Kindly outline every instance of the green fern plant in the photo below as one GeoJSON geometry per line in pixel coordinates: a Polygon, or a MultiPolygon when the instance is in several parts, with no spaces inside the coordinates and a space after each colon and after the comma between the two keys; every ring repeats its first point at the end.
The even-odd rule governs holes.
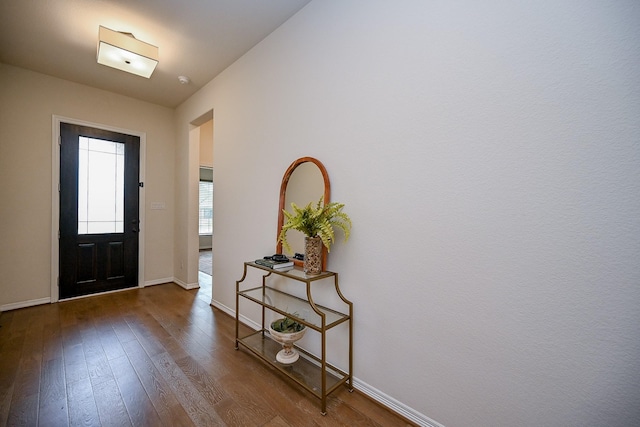
{"type": "Polygon", "coordinates": [[[286,219],[283,225],[278,239],[283,245],[287,251],[292,252],[291,248],[287,240],[286,235],[289,230],[297,230],[309,237],[320,237],[328,252],[330,252],[330,246],[335,240],[334,226],[341,229],[344,233],[346,243],[350,235],[350,230],[352,225],[351,220],[347,214],[342,211],[344,204],[335,202],[331,202],[325,205],[323,203],[323,196],[314,207],[311,202],[303,208],[298,207],[295,203],[291,203],[293,213],[282,210],[286,219]]]}

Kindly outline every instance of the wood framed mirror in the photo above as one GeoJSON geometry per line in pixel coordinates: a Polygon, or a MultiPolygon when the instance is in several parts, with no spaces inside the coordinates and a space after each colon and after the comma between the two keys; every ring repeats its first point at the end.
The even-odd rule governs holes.
{"type": "MultiPolygon", "coordinates": [[[[291,211],[291,203],[295,202],[298,207],[304,207],[310,202],[315,205],[322,195],[324,205],[330,203],[330,181],[324,165],[318,160],[312,157],[303,157],[294,161],[285,172],[280,188],[278,216],[276,253],[283,253],[283,244],[278,240],[285,218],[283,210],[291,211]]],[[[286,235],[293,252],[304,253],[304,233],[292,230],[286,235]]],[[[327,258],[327,249],[323,245],[322,252],[322,270],[326,272],[327,258]]],[[[303,266],[303,261],[292,259],[297,266],[303,266]]],[[[291,258],[295,253],[287,254],[291,258]]]]}

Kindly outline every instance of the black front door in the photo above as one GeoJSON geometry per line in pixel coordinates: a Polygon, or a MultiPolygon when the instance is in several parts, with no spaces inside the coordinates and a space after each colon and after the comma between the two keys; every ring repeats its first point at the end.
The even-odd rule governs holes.
{"type": "Polygon", "coordinates": [[[74,124],[61,123],[60,162],[59,285],[59,298],[61,299],[137,286],[138,271],[139,191],[139,175],[140,141],[138,137],[74,124]]]}

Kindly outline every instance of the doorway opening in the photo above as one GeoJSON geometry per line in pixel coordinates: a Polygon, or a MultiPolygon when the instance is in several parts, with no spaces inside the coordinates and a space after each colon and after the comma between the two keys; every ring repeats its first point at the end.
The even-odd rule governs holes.
{"type": "Polygon", "coordinates": [[[198,283],[200,287],[200,293],[210,300],[212,299],[213,283],[213,248],[214,222],[213,209],[214,193],[213,170],[213,148],[214,144],[213,133],[213,110],[191,123],[199,129],[199,151],[198,160],[199,172],[198,223],[198,283]]]}

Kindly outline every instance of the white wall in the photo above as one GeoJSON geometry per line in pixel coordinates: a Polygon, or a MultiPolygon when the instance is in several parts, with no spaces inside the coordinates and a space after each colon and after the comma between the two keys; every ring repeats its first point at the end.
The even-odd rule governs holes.
{"type": "Polygon", "coordinates": [[[172,120],[173,110],[0,63],[0,181],[2,185],[0,192],[0,237],[3,243],[0,247],[0,307],[11,307],[32,302],[41,302],[51,297],[51,284],[52,136],[52,116],[57,115],[83,121],[146,133],[146,159],[145,192],[147,208],[145,218],[145,282],[155,282],[173,278],[173,182],[174,130],[172,120]],[[148,206],[153,202],[166,202],[167,210],[149,210],[148,206]]]}
{"type": "Polygon", "coordinates": [[[201,166],[209,167],[209,168],[213,167],[213,120],[209,120],[200,126],[200,134],[199,157],[199,162],[201,166]]]}
{"type": "MultiPolygon", "coordinates": [[[[275,245],[278,193],[282,173],[297,156],[314,156],[326,164],[332,185],[332,200],[344,202],[354,224],[350,242],[332,247],[328,268],[339,272],[344,293],[355,302],[355,378],[406,406],[426,424],[430,418],[447,426],[627,426],[640,424],[640,65],[640,9],[634,1],[455,2],[315,0],[177,110],[179,156],[187,158],[188,123],[213,107],[215,116],[215,230],[214,301],[233,310],[235,281],[241,276],[241,262],[272,251],[275,245]]],[[[187,186],[187,161],[177,166],[177,188],[187,186]]],[[[178,212],[178,223],[185,222],[186,211],[178,212]]]]}
{"type": "MultiPolygon", "coordinates": [[[[207,168],[213,168],[213,120],[208,120],[208,121],[199,126],[200,141],[199,148],[199,166],[207,168]]],[[[212,249],[212,236],[210,235],[199,235],[199,249],[212,249]]]]}

